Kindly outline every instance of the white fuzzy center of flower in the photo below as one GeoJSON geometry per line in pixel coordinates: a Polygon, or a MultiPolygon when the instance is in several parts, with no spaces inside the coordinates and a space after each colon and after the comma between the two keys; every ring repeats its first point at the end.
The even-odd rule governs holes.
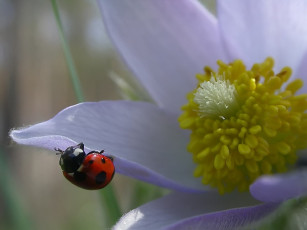
{"type": "Polygon", "coordinates": [[[199,115],[202,117],[211,117],[215,118],[218,117],[224,119],[228,118],[235,114],[239,106],[237,98],[237,92],[234,85],[229,82],[229,80],[225,80],[221,75],[216,77],[211,77],[210,81],[206,81],[202,82],[194,95],[194,101],[198,104],[199,108],[199,115]]]}

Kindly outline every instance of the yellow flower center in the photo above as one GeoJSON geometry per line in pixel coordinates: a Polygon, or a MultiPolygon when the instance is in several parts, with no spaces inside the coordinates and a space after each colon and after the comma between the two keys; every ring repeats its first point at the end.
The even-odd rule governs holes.
{"type": "Polygon", "coordinates": [[[187,148],[193,155],[193,159],[197,165],[194,173],[195,177],[202,177],[202,183],[217,188],[221,194],[237,189],[241,191],[247,191],[250,184],[260,175],[286,171],[292,165],[297,161],[296,151],[307,147],[307,116],[305,112],[307,108],[307,94],[295,95],[296,91],[301,88],[303,84],[302,80],[297,79],[284,86],[291,75],[290,67],[285,67],[276,75],[272,69],[274,65],[273,58],[268,58],[262,63],[256,64],[248,71],[241,60],[237,60],[228,65],[218,60],[219,69],[216,73],[209,67],[205,67],[204,74],[195,75],[199,82],[198,87],[187,95],[188,103],[182,107],[183,114],[178,118],[181,128],[191,130],[190,142],[187,148]]]}

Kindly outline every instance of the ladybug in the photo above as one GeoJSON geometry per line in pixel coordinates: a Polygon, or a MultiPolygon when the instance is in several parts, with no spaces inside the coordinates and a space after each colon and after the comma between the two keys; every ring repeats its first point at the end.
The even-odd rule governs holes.
{"type": "Polygon", "coordinates": [[[77,186],[85,189],[92,190],[100,189],[108,185],[114,176],[115,170],[112,157],[103,156],[104,150],[98,151],[92,151],[87,154],[84,151],[84,143],[77,144],[79,145],[69,147],[64,151],[58,148],[54,148],[58,153],[56,154],[61,154],[60,158],[59,163],[63,172],[64,177],[72,183],[77,186]]]}

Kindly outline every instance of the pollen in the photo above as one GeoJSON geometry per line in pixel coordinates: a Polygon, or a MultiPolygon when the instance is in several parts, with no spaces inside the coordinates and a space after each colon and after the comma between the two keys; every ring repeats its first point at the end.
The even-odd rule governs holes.
{"type": "Polygon", "coordinates": [[[190,139],[187,150],[192,153],[193,159],[197,165],[193,176],[202,178],[202,183],[217,188],[221,194],[235,190],[242,191],[247,191],[251,183],[261,175],[285,172],[293,166],[297,158],[296,152],[307,147],[307,94],[296,95],[297,91],[304,85],[302,79],[296,79],[288,83],[292,70],[286,66],[277,73],[273,71],[274,62],[273,58],[268,58],[262,63],[254,64],[251,69],[247,70],[244,64],[240,59],[228,64],[218,61],[218,70],[214,71],[209,67],[204,67],[204,73],[195,75],[198,81],[197,88],[187,95],[188,103],[182,107],[183,114],[178,118],[181,128],[191,130],[190,139]]]}

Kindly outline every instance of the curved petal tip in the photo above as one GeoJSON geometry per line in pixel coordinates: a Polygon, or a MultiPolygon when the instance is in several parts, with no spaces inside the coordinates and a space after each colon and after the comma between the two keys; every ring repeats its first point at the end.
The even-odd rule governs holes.
{"type": "Polygon", "coordinates": [[[300,196],[307,193],[307,170],[298,170],[291,173],[273,175],[271,176],[263,176],[256,180],[250,187],[250,193],[257,199],[264,202],[278,202],[286,200],[295,197],[300,196]]]}

